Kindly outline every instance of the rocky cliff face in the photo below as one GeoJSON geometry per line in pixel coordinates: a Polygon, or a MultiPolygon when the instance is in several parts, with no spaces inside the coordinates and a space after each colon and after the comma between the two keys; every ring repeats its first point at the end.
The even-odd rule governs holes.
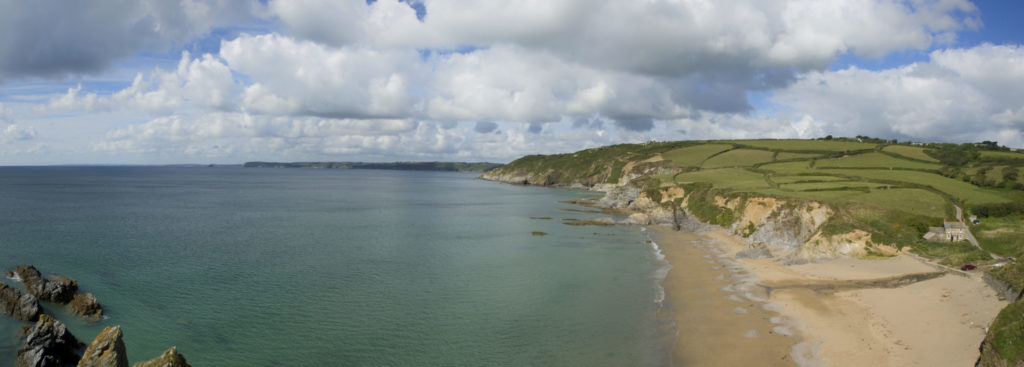
{"type": "Polygon", "coordinates": [[[24,345],[17,352],[17,367],[24,367],[51,366],[57,367],[76,363],[79,359],[77,352],[83,345],[67,329],[65,325],[46,314],[42,314],[32,328],[29,329],[24,345]]]}
{"type": "MultiPolygon", "coordinates": [[[[632,212],[624,224],[650,225],[654,224],[671,225],[681,230],[694,231],[715,228],[723,228],[738,236],[745,237],[750,244],[763,243],[769,252],[783,257],[787,263],[800,263],[846,256],[862,256],[869,250],[879,250],[871,244],[871,235],[864,231],[827,235],[821,233],[821,228],[835,213],[834,209],[821,203],[810,201],[789,201],[772,197],[716,196],[713,201],[717,208],[730,211],[735,219],[725,227],[714,226],[703,222],[691,213],[688,208],[690,194],[678,187],[662,188],[653,200],[641,188],[628,184],[629,178],[623,177],[618,184],[598,184],[586,183],[585,188],[606,193],[604,197],[593,203],[598,206],[618,209],[632,212]],[[681,206],[672,204],[681,201],[681,206]]],[[[538,185],[584,186],[577,182],[567,183],[550,181],[551,174],[497,170],[483,174],[480,178],[508,183],[538,185]]]]}
{"type": "Polygon", "coordinates": [[[113,327],[108,327],[101,331],[91,343],[84,353],[77,367],[129,367],[124,343],[122,339],[123,335],[120,326],[113,327]]]}

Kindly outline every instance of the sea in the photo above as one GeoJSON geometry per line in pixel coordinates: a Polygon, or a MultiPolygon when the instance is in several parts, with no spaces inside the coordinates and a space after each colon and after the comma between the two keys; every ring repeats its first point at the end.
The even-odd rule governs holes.
{"type": "MultiPolygon", "coordinates": [[[[600,195],[584,191],[510,185],[480,180],[472,173],[406,171],[289,169],[224,167],[0,167],[0,268],[7,271],[21,264],[33,264],[45,274],[61,274],[77,280],[82,292],[92,292],[107,311],[103,320],[92,324],[67,313],[63,306],[44,302],[44,310],[69,326],[72,333],[87,344],[106,326],[121,325],[130,363],[149,360],[174,345],[196,366],[668,366],[675,329],[660,314],[665,264],[641,228],[630,226],[575,226],[563,224],[568,219],[624,218],[567,203],[600,195]]],[[[0,315],[0,366],[13,366],[25,323],[0,315]]],[[[20,287],[17,281],[5,278],[1,281],[20,287]]]]}

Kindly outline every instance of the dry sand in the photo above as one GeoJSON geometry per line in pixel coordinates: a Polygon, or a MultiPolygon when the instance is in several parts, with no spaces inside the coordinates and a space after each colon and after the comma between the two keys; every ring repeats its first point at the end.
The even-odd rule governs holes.
{"type": "Polygon", "coordinates": [[[866,281],[913,274],[934,273],[936,269],[906,255],[880,260],[841,259],[812,264],[785,266],[773,259],[734,259],[735,253],[747,247],[743,241],[722,230],[697,234],[674,232],[665,228],[652,228],[652,234],[673,267],[664,283],[668,305],[674,316],[680,335],[673,357],[676,366],[728,365],[893,366],[973,366],[986,327],[1006,304],[975,274],[964,276],[949,274],[895,288],[864,287],[866,281]],[[809,284],[839,285],[835,287],[801,287],[809,284]]]}

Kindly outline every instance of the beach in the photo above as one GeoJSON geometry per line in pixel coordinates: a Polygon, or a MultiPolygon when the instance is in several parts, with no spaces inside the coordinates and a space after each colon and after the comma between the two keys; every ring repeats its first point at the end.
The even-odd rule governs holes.
{"type": "Polygon", "coordinates": [[[663,283],[666,293],[666,312],[670,312],[679,332],[673,355],[674,366],[719,365],[803,366],[965,366],[974,364],[988,325],[1006,303],[982,281],[980,273],[968,274],[943,273],[935,267],[906,255],[871,260],[843,258],[824,262],[785,266],[776,259],[735,259],[735,253],[748,247],[745,241],[722,230],[693,233],[677,232],[665,227],[650,227],[651,237],[661,248],[672,268],[663,283]]]}

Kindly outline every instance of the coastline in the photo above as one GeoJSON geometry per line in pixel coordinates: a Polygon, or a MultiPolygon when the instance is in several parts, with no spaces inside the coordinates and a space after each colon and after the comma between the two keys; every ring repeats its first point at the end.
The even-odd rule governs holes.
{"type": "Polygon", "coordinates": [[[987,326],[1007,303],[982,281],[979,273],[963,276],[936,273],[934,268],[908,256],[871,260],[844,258],[800,265],[784,265],[774,259],[736,259],[735,254],[748,246],[744,241],[721,229],[697,232],[678,232],[664,226],[647,226],[648,232],[660,247],[671,267],[663,283],[666,294],[664,309],[676,323],[679,337],[673,350],[673,366],[701,365],[828,366],[894,366],[973,365],[979,354],[978,346],[984,338],[987,326]],[[913,277],[923,275],[900,285],[880,285],[879,280],[913,277]]]}

